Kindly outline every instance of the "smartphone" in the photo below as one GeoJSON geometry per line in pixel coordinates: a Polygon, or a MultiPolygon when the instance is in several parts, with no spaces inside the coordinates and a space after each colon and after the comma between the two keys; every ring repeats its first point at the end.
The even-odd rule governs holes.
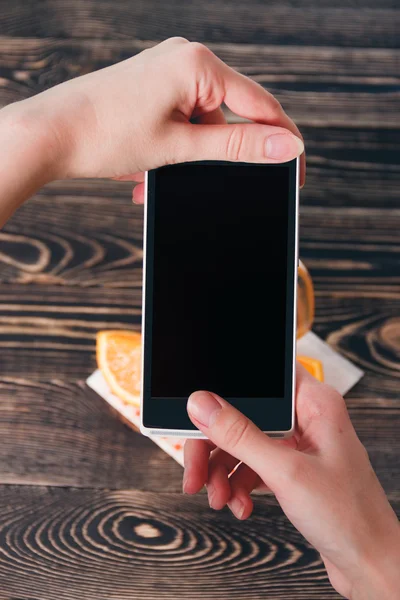
{"type": "Polygon", "coordinates": [[[274,165],[213,161],[185,163],[162,167],[147,173],[145,183],[145,224],[142,339],[143,347],[141,407],[141,431],[146,435],[205,437],[189,420],[186,408],[188,396],[196,390],[209,390],[223,397],[251,419],[258,427],[272,436],[283,437],[291,435],[294,429],[296,310],[298,251],[297,221],[298,215],[299,160],[274,165]]]}

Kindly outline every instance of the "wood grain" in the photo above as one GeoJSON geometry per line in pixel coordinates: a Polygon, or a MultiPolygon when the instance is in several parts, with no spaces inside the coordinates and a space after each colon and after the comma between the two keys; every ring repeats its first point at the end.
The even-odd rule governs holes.
{"type": "Polygon", "coordinates": [[[191,498],[175,495],[119,491],[107,492],[80,490],[33,488],[1,488],[0,503],[0,600],[15,598],[50,600],[57,598],[64,600],[108,600],[112,597],[133,600],[183,599],[198,600],[253,599],[290,600],[339,598],[330,585],[318,554],[290,524],[271,498],[257,499],[254,516],[249,521],[237,522],[227,510],[217,513],[208,508],[205,497],[191,498]]]}
{"type": "Polygon", "coordinates": [[[80,202],[63,197],[54,202],[50,199],[33,201],[28,202],[19,212],[17,217],[9,222],[0,237],[0,260],[4,265],[1,276],[3,281],[12,279],[14,274],[19,273],[18,280],[23,283],[40,282],[52,284],[64,283],[68,280],[73,284],[82,285],[86,287],[96,285],[127,287],[141,286],[143,220],[143,207],[134,207],[130,198],[92,203],[80,202]],[[41,228],[37,226],[39,213],[41,228]]]}
{"type": "MultiPolygon", "coordinates": [[[[104,328],[140,328],[141,309],[142,208],[132,206],[129,198],[87,196],[80,200],[72,197],[73,187],[67,194],[55,197],[43,195],[26,204],[0,235],[1,282],[8,283],[0,288],[0,342],[4,350],[0,372],[5,376],[17,376],[21,373],[28,378],[41,379],[52,376],[55,370],[63,377],[84,379],[94,368],[94,341],[96,330],[104,328]],[[37,214],[41,218],[41,229],[37,228],[37,214]]],[[[373,372],[389,375],[379,390],[392,394],[398,377],[397,356],[393,354],[393,332],[398,326],[396,319],[399,309],[400,275],[398,236],[400,225],[400,211],[396,209],[373,209],[303,206],[301,212],[301,234],[300,253],[311,271],[315,282],[317,295],[316,330],[357,363],[373,372]],[[380,336],[389,325],[392,332],[390,346],[385,349],[381,342],[370,351],[370,335],[380,336]],[[387,356],[392,356],[388,367],[387,356]]]]}
{"type": "MultiPolygon", "coordinates": [[[[77,291],[63,287],[61,296],[56,288],[45,286],[25,290],[25,286],[12,286],[8,283],[9,295],[0,296],[7,301],[0,304],[3,322],[0,334],[0,345],[3,350],[0,371],[0,376],[16,378],[21,376],[34,381],[50,379],[55,376],[73,382],[87,377],[95,368],[95,334],[97,330],[119,328],[140,329],[140,317],[136,316],[131,304],[136,300],[129,290],[112,290],[99,294],[98,289],[77,291]],[[23,297],[25,304],[16,303],[15,297],[23,297]]],[[[357,294],[348,283],[341,288],[332,286],[331,290],[317,292],[317,312],[314,330],[357,364],[368,371],[367,376],[357,389],[361,395],[371,399],[383,397],[398,398],[399,365],[396,361],[397,351],[393,337],[399,333],[399,323],[397,319],[399,312],[398,292],[387,291],[388,297],[370,286],[362,287],[357,294]],[[370,345],[371,336],[382,341],[371,354],[370,345]],[[385,342],[388,328],[391,332],[386,345],[385,342]],[[386,363],[388,355],[392,357],[390,364],[386,363]]]]}
{"type": "Polygon", "coordinates": [[[136,433],[120,422],[109,406],[83,383],[67,384],[60,379],[40,382],[23,379],[14,380],[6,379],[0,382],[0,482],[5,483],[52,485],[103,488],[124,488],[148,489],[156,491],[181,491],[182,468],[148,439],[136,433]]]}
{"type": "MultiPolygon", "coordinates": [[[[65,197],[38,196],[23,206],[0,234],[0,261],[2,265],[0,280],[4,282],[27,284],[71,285],[82,287],[132,288],[137,308],[141,281],[143,227],[143,208],[132,205],[129,198],[84,198],[80,200],[65,197]],[[41,227],[37,227],[39,214],[41,227]]],[[[358,286],[380,284],[391,286],[398,284],[400,275],[398,235],[400,224],[400,210],[396,208],[370,208],[302,205],[300,220],[300,252],[319,283],[331,281],[332,285],[347,285],[356,291],[358,286]]]]}
{"type": "MultiPolygon", "coordinates": [[[[385,130],[355,130],[307,128],[302,127],[302,131],[307,147],[307,179],[305,188],[301,192],[301,208],[309,205],[327,207],[352,207],[399,208],[398,193],[400,183],[400,160],[397,146],[398,132],[385,130]]],[[[65,200],[70,200],[78,206],[89,202],[92,207],[107,200],[124,200],[130,205],[131,185],[102,180],[75,180],[57,182],[43,188],[39,195],[49,199],[49,203],[57,205],[63,204],[65,200]]]]}
{"type": "MultiPolygon", "coordinates": [[[[305,188],[301,192],[301,209],[309,205],[327,207],[344,207],[399,208],[398,193],[400,183],[400,160],[397,148],[399,135],[397,131],[381,130],[348,130],[332,128],[323,129],[303,127],[302,131],[307,147],[307,179],[305,188]]],[[[39,196],[48,198],[49,210],[53,204],[56,210],[67,200],[74,204],[75,208],[90,203],[86,210],[94,212],[95,205],[110,201],[130,206],[132,185],[104,180],[71,180],[56,182],[42,189],[39,196]]],[[[137,215],[142,215],[139,209],[137,215]]]]}
{"type": "MultiPolygon", "coordinates": [[[[79,201],[70,195],[56,197],[40,196],[25,205],[0,235],[1,282],[6,283],[0,290],[0,342],[5,351],[2,358],[1,373],[5,376],[23,376],[36,379],[51,378],[55,370],[61,377],[85,379],[94,368],[94,341],[96,330],[104,328],[140,328],[141,309],[142,208],[133,206],[128,198],[86,197],[79,201]],[[41,218],[41,229],[37,228],[37,214],[41,218]]],[[[311,270],[317,290],[316,330],[359,365],[389,377],[381,384],[373,383],[373,390],[393,394],[399,371],[393,351],[393,342],[385,351],[382,342],[370,352],[370,337],[385,329],[389,322],[392,332],[396,327],[399,308],[400,276],[398,233],[400,226],[400,213],[398,209],[371,209],[304,206],[301,212],[301,255],[311,270]],[[389,369],[387,362],[388,354],[392,356],[389,369]]]]}
{"type": "MultiPolygon", "coordinates": [[[[249,74],[277,95],[287,110],[301,127],[307,145],[308,174],[307,185],[302,195],[302,204],[349,206],[397,206],[400,172],[398,147],[400,102],[398,97],[400,51],[364,48],[320,48],[317,53],[314,47],[261,46],[248,44],[214,44],[209,46],[224,60],[244,73],[249,74]]],[[[24,98],[59,82],[128,57],[153,44],[138,40],[48,40],[2,38],[0,42],[0,104],[24,98]]],[[[60,182],[43,191],[53,198],[55,189],[59,195],[79,195],[81,203],[84,195],[110,196],[129,196],[131,187],[113,182],[60,182]]]]}
{"type": "MultiPolygon", "coordinates": [[[[150,441],[122,424],[104,401],[80,382],[74,384],[63,381],[60,374],[58,379],[35,380],[6,378],[0,379],[0,483],[10,483],[105,488],[132,488],[158,492],[180,492],[182,483],[182,468],[150,441]]],[[[390,390],[388,374],[370,372],[348,397],[347,402],[352,420],[361,440],[365,444],[378,475],[390,498],[396,498],[400,476],[398,423],[400,418],[400,407],[398,401],[398,379],[392,379],[390,390]]]]}
{"type": "MultiPolygon", "coordinates": [[[[294,47],[286,46],[262,46],[247,44],[210,44],[210,48],[226,62],[243,73],[252,77],[275,94],[300,127],[304,124],[320,127],[352,127],[375,128],[379,122],[379,128],[399,128],[398,116],[400,105],[398,91],[400,80],[400,50],[362,48],[322,48],[317,51],[314,46],[294,47]]],[[[3,38],[0,42],[0,105],[23,99],[65,80],[103,67],[136,54],[153,43],[134,40],[129,42],[85,40],[47,40],[3,38]]]]}
{"type": "Polygon", "coordinates": [[[333,6],[326,0],[320,3],[315,1],[282,3],[277,0],[266,3],[259,0],[249,2],[205,0],[200,11],[197,4],[178,0],[167,3],[155,0],[151,4],[143,0],[116,0],[112,4],[107,0],[70,0],[67,5],[61,0],[39,0],[31,5],[21,0],[10,2],[1,0],[1,30],[4,35],[36,37],[123,39],[137,38],[147,40],[156,40],[178,35],[201,41],[239,43],[307,45],[324,46],[399,47],[399,15],[393,0],[385,0],[377,6],[370,0],[363,2],[351,2],[342,0],[333,6]]]}
{"type": "MultiPolygon", "coordinates": [[[[318,555],[290,525],[272,497],[257,498],[254,518],[238,523],[225,510],[217,514],[209,509],[204,494],[192,499],[180,494],[182,469],[149,440],[129,430],[83,382],[95,367],[94,350],[95,331],[102,328],[140,328],[141,311],[142,209],[131,205],[131,183],[79,180],[56,182],[46,187],[10,221],[0,235],[0,484],[0,516],[0,600],[189,598],[194,600],[338,598],[328,581],[318,555]]],[[[397,0],[331,0],[249,1],[206,0],[201,5],[181,0],[114,0],[39,0],[32,2],[0,0],[0,106],[29,96],[61,82],[131,56],[174,34],[206,42],[218,56],[274,93],[301,128],[307,147],[307,184],[301,195],[301,255],[311,270],[316,289],[316,332],[367,372],[346,399],[351,418],[395,509],[400,515],[399,426],[400,328],[399,189],[400,183],[399,122],[400,13],[397,0]]],[[[243,324],[245,315],[237,315],[235,326],[243,324]]]]}

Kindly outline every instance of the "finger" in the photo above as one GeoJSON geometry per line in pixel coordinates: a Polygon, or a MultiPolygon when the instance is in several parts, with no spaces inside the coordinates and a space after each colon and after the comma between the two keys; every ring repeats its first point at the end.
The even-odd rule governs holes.
{"type": "Polygon", "coordinates": [[[142,172],[135,172],[137,173],[113,177],[111,179],[118,181],[134,181],[139,183],[144,181],[145,174],[142,172]]]}
{"type": "Polygon", "coordinates": [[[207,488],[209,503],[211,508],[218,510],[222,509],[227,503],[231,494],[231,490],[229,480],[229,476],[232,471],[238,464],[238,460],[227,453],[217,448],[211,455],[208,470],[208,477],[207,488]]]}
{"type": "MultiPolygon", "coordinates": [[[[253,470],[244,463],[240,463],[238,467],[230,477],[229,481],[231,490],[230,498],[228,505],[235,516],[239,519],[245,519],[249,517],[253,509],[253,502],[250,496],[254,489],[264,493],[273,493],[253,470]]],[[[292,448],[297,448],[297,441],[294,436],[290,438],[282,440],[273,440],[275,444],[285,445],[292,448]]]]}
{"type": "Polygon", "coordinates": [[[164,56],[167,52],[171,52],[176,50],[176,48],[190,44],[189,40],[181,36],[175,36],[166,39],[156,45],[151,47],[150,50],[153,56],[164,56]]]}
{"type": "Polygon", "coordinates": [[[215,394],[203,391],[199,391],[192,394],[189,398],[187,407],[189,416],[193,423],[217,446],[246,464],[261,477],[264,482],[276,493],[275,489],[281,486],[292,475],[294,458],[301,454],[286,445],[278,445],[258,428],[245,416],[227,402],[215,394]]]}
{"type": "Polygon", "coordinates": [[[144,202],[144,191],[145,184],[143,183],[139,183],[133,188],[132,193],[132,199],[135,204],[143,204],[144,202]]]}
{"type": "Polygon", "coordinates": [[[197,125],[179,120],[172,125],[173,129],[167,137],[170,141],[169,156],[162,156],[162,164],[199,160],[220,160],[271,163],[287,162],[304,153],[304,145],[299,136],[298,129],[285,113],[278,101],[258,84],[230,68],[221,61],[204,46],[200,44],[188,44],[186,54],[197,79],[196,103],[192,107],[188,118],[218,109],[223,101],[236,113],[258,123],[225,125],[205,124],[197,125]]]}
{"type": "MultiPolygon", "coordinates": [[[[195,119],[196,123],[201,124],[215,124],[225,124],[226,120],[220,107],[212,111],[202,114],[195,119]]],[[[132,192],[132,199],[135,204],[144,204],[144,185],[140,186],[136,185],[132,192]]],[[[130,180],[130,177],[135,181],[142,182],[144,181],[144,173],[137,173],[132,176],[123,176],[123,178],[117,178],[120,180],[130,180]]]]}
{"type": "MultiPolygon", "coordinates": [[[[253,470],[244,463],[240,463],[238,467],[230,477],[229,481],[231,490],[231,496],[228,505],[235,516],[239,519],[245,519],[249,517],[253,509],[253,502],[249,495],[255,490],[265,493],[273,493],[270,489],[253,470]]],[[[294,436],[290,438],[282,440],[273,440],[275,444],[287,446],[293,448],[297,448],[297,440],[294,436]]]]}
{"type": "MultiPolygon", "coordinates": [[[[221,61],[224,70],[225,92],[224,101],[231,110],[238,115],[256,122],[274,125],[285,128],[289,130],[303,141],[302,135],[296,125],[285,112],[277,99],[260,85],[256,82],[241,74],[226,65],[221,61]]],[[[301,163],[300,184],[302,187],[305,182],[305,154],[303,149],[300,162],[301,163]]]]}
{"type": "Polygon", "coordinates": [[[231,495],[228,506],[234,515],[239,519],[243,520],[247,518],[251,515],[253,508],[253,502],[250,496],[251,493],[261,482],[260,476],[249,467],[242,462],[230,478],[231,495]]]}
{"type": "Polygon", "coordinates": [[[331,386],[319,382],[301,365],[297,362],[296,373],[296,413],[297,429],[300,436],[304,439],[304,433],[313,431],[312,440],[315,446],[326,445],[331,437],[342,433],[347,430],[353,431],[353,427],[351,423],[343,397],[331,386]]]}
{"type": "Polygon", "coordinates": [[[211,160],[240,161],[258,163],[275,164],[289,161],[300,155],[304,149],[303,141],[282,127],[252,123],[245,123],[225,125],[198,125],[187,123],[179,123],[175,132],[177,137],[180,141],[179,148],[175,144],[173,149],[175,160],[177,152],[181,162],[195,160],[211,160]]]}
{"type": "Polygon", "coordinates": [[[226,124],[226,120],[221,107],[214,110],[209,112],[200,113],[191,121],[197,124],[211,124],[215,125],[217,124],[221,125],[226,124]]]}
{"type": "Polygon", "coordinates": [[[215,446],[207,440],[188,439],[185,443],[184,448],[184,463],[185,467],[183,479],[183,492],[189,494],[194,494],[201,490],[207,481],[208,477],[208,469],[209,457],[211,452],[215,446]]]}

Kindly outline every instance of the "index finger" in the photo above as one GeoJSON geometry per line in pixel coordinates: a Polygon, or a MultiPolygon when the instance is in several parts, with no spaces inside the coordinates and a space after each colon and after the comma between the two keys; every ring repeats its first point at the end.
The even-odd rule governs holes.
{"type": "Polygon", "coordinates": [[[343,398],[338,391],[329,385],[317,381],[301,364],[297,363],[296,374],[296,427],[301,436],[307,431],[314,431],[316,443],[320,437],[326,444],[327,433],[348,430],[353,430],[350,418],[348,414],[345,402],[343,398]]]}
{"type": "Polygon", "coordinates": [[[216,446],[208,440],[194,439],[187,439],[184,446],[184,462],[185,468],[183,482],[183,493],[194,494],[200,491],[206,483],[208,479],[208,471],[209,457],[211,452],[216,446]]]}
{"type": "MultiPolygon", "coordinates": [[[[258,83],[233,69],[222,62],[224,69],[225,95],[224,100],[226,104],[233,112],[242,117],[260,123],[283,127],[289,130],[303,140],[301,133],[296,125],[285,112],[278,100],[258,83]]],[[[305,182],[306,167],[305,154],[304,151],[300,158],[301,171],[300,174],[300,185],[303,186],[305,182]]]]}
{"type": "Polygon", "coordinates": [[[244,415],[217,394],[204,391],[199,391],[192,394],[189,398],[187,408],[191,420],[215,445],[249,466],[274,492],[290,475],[293,469],[293,459],[297,455],[297,451],[287,446],[279,446],[244,415]]]}

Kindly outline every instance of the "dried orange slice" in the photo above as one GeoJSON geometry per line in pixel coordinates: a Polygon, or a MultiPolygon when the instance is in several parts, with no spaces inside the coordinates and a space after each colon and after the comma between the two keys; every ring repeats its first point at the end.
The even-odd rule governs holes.
{"type": "Polygon", "coordinates": [[[125,402],[136,406],[140,405],[141,361],[141,334],[133,331],[124,331],[111,330],[98,332],[97,337],[96,353],[97,363],[112,392],[125,402]]]}
{"type": "Polygon", "coordinates": [[[307,370],[312,375],[318,380],[322,382],[324,381],[324,377],[323,366],[321,361],[317,359],[303,356],[297,356],[297,361],[304,366],[307,370]]]}

